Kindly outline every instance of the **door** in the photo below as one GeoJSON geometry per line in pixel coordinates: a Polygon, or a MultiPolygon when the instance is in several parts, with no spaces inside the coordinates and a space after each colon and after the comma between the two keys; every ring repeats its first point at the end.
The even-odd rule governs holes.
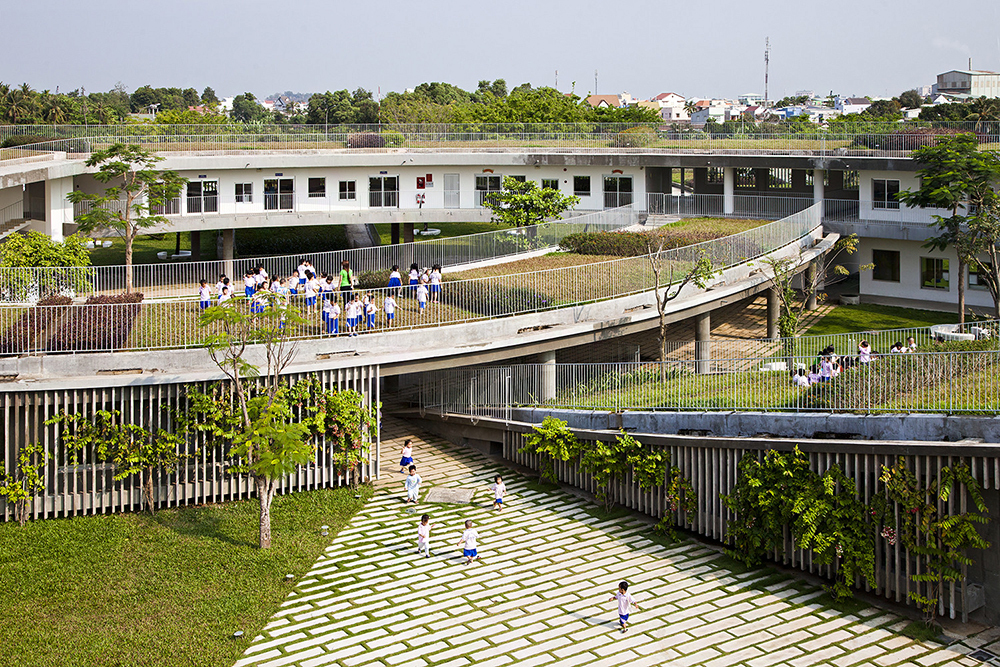
{"type": "Polygon", "coordinates": [[[603,180],[604,184],[604,208],[608,209],[631,205],[633,200],[633,188],[632,177],[618,176],[605,176],[603,180]]]}
{"type": "Polygon", "coordinates": [[[399,203],[398,176],[369,177],[369,207],[389,207],[398,208],[399,203]]]}
{"type": "Polygon", "coordinates": [[[294,207],[294,190],[293,179],[289,178],[276,178],[274,179],[265,179],[264,184],[264,206],[265,210],[284,210],[291,211],[294,207]]]}
{"type": "Polygon", "coordinates": [[[455,173],[451,174],[446,173],[444,176],[444,208],[460,208],[460,174],[455,173]]]}
{"type": "Polygon", "coordinates": [[[187,183],[187,213],[214,213],[218,211],[218,181],[198,181],[187,183]]]}
{"type": "Polygon", "coordinates": [[[482,207],[488,202],[490,202],[493,195],[501,191],[501,183],[502,177],[499,175],[476,175],[476,179],[475,186],[477,198],[477,206],[482,207]]]}

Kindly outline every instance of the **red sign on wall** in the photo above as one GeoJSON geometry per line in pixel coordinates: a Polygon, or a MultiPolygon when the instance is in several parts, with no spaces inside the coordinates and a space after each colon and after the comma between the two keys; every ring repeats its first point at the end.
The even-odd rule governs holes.
{"type": "Polygon", "coordinates": [[[416,180],[416,185],[417,189],[425,189],[426,185],[426,182],[424,177],[417,177],[416,180]]]}

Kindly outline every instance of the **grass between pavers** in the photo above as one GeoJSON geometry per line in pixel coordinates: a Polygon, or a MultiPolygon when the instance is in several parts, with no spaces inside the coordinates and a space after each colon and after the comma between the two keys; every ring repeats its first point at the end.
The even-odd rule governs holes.
{"type": "Polygon", "coordinates": [[[143,667],[185,665],[231,667],[293,588],[284,580],[285,574],[304,575],[333,538],[320,536],[320,525],[328,525],[332,534],[341,529],[372,495],[370,486],[301,492],[277,497],[272,508],[273,547],[267,552],[256,548],[259,505],[256,500],[163,510],[154,515],[132,514],[45,520],[21,528],[13,523],[0,525],[0,665],[49,667],[54,665],[143,667]],[[231,639],[237,629],[245,633],[241,640],[231,639]]]}
{"type": "Polygon", "coordinates": [[[949,324],[957,322],[957,314],[953,313],[868,304],[840,305],[833,309],[802,334],[810,336],[893,329],[926,327],[937,324],[949,324]]]}

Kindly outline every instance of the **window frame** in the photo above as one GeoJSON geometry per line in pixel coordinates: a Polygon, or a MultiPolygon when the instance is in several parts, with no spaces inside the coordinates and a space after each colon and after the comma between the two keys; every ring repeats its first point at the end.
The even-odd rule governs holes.
{"type": "Polygon", "coordinates": [[[326,198],[326,177],[308,177],[307,182],[307,198],[326,198]],[[319,187],[314,187],[318,185],[319,187]]]}
{"type": "Polygon", "coordinates": [[[872,186],[871,197],[873,209],[888,210],[899,210],[900,206],[900,202],[895,197],[900,191],[900,183],[899,179],[874,178],[871,180],[872,186]],[[895,193],[890,193],[890,183],[895,183],[895,193]],[[881,189],[880,195],[876,194],[881,189]]]}
{"type": "Polygon", "coordinates": [[[872,261],[873,265],[872,276],[872,281],[901,283],[900,279],[901,265],[901,251],[880,249],[872,249],[872,261]],[[884,265],[877,260],[878,254],[891,255],[895,260],[889,263],[890,267],[888,271],[890,277],[880,277],[879,269],[884,265]]]}
{"type": "MultiPolygon", "coordinates": [[[[979,273],[976,264],[970,263],[968,266],[967,288],[979,291],[989,290],[988,285],[984,282],[980,282],[978,277],[979,273]],[[973,276],[976,276],[976,283],[973,282],[973,276]]],[[[983,262],[988,266],[992,266],[989,262],[983,262]]]]}
{"type": "Polygon", "coordinates": [[[560,190],[560,182],[558,177],[556,178],[544,178],[540,179],[541,186],[540,184],[541,189],[552,189],[558,191],[560,190]],[[552,185],[554,182],[554,188],[552,185]]]}
{"type": "Polygon", "coordinates": [[[247,183],[234,183],[234,189],[235,203],[239,204],[246,203],[246,204],[253,203],[253,182],[247,183]]]}
{"type": "Polygon", "coordinates": [[[950,264],[949,259],[937,257],[922,257],[920,259],[920,288],[948,292],[950,292],[950,264]],[[929,271],[934,273],[935,279],[930,282],[926,278],[929,271]],[[929,266],[932,262],[934,266],[929,266]]]}
{"type": "Polygon", "coordinates": [[[352,201],[357,199],[357,195],[356,180],[340,180],[338,183],[338,201],[352,201]]]}
{"type": "Polygon", "coordinates": [[[591,176],[588,175],[584,176],[573,175],[573,192],[574,196],[582,197],[586,196],[587,197],[591,196],[592,190],[592,185],[591,176]],[[579,188],[578,181],[586,180],[586,189],[579,188]]]}

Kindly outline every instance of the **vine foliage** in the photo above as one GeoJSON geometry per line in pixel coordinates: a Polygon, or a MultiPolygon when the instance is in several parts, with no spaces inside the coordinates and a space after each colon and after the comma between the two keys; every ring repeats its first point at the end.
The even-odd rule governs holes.
{"type": "Polygon", "coordinates": [[[556,460],[563,462],[569,461],[580,453],[580,442],[576,436],[569,427],[567,422],[547,415],[541,425],[534,426],[532,432],[525,435],[525,444],[519,452],[539,455],[539,466],[541,478],[554,484],[558,483],[554,466],[556,460]]]}
{"type": "Polygon", "coordinates": [[[3,461],[0,461],[0,497],[4,497],[9,504],[13,505],[15,518],[22,527],[26,524],[28,512],[28,501],[44,489],[45,481],[41,472],[47,460],[47,455],[41,443],[29,443],[20,449],[17,464],[11,472],[3,472],[3,461]]]}

